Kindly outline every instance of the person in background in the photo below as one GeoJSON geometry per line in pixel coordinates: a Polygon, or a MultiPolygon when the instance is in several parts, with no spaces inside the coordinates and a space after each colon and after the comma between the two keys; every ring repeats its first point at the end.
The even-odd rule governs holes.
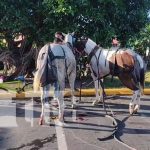
{"type": "Polygon", "coordinates": [[[120,44],[116,36],[114,36],[114,38],[112,40],[112,45],[113,47],[117,47],[121,45],[120,44]]]}

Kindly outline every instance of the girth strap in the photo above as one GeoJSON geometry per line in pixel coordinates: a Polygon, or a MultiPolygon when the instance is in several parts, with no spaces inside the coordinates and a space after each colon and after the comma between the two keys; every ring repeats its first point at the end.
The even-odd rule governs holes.
{"type": "Polygon", "coordinates": [[[92,50],[88,56],[87,61],[89,64],[92,58],[95,54],[99,48],[100,47],[96,45],[92,50]]]}

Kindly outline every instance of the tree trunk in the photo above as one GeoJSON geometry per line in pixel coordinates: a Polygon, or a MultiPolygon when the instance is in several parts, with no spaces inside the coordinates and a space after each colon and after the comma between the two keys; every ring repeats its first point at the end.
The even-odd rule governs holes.
{"type": "Polygon", "coordinates": [[[2,62],[4,66],[3,75],[4,77],[5,75],[5,80],[8,81],[12,80],[18,76],[20,75],[24,75],[28,73],[32,73],[32,72],[35,68],[35,63],[37,50],[34,48],[32,48],[32,42],[29,42],[25,37],[23,40],[15,42],[16,41],[10,40],[7,39],[7,40],[9,44],[8,45],[9,50],[5,51],[0,54],[0,62],[2,62]],[[20,43],[20,47],[19,45],[20,43]]]}

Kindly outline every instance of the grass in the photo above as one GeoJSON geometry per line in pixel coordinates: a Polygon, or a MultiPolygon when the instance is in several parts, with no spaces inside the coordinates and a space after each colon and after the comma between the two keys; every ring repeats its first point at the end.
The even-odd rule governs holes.
{"type": "MultiPolygon", "coordinates": [[[[8,82],[0,83],[0,88],[3,88],[13,92],[17,91],[18,88],[22,88],[24,86],[22,82],[20,81],[11,81],[13,82],[8,82]]],[[[32,85],[30,84],[26,86],[24,90],[27,91],[33,90],[32,89],[32,85]]]]}
{"type": "Polygon", "coordinates": [[[12,82],[8,82],[0,83],[0,88],[4,88],[9,90],[12,91],[16,91],[16,88],[19,88],[23,86],[23,83],[19,81],[10,81],[12,82]]]}
{"type": "MultiPolygon", "coordinates": [[[[104,79],[104,84],[105,88],[122,88],[124,87],[120,80],[116,77],[113,77],[113,81],[111,81],[111,76],[109,76],[104,79]]],[[[16,91],[16,88],[21,88],[23,87],[23,83],[19,81],[11,81],[13,82],[8,82],[0,83],[0,87],[5,88],[11,91],[16,91]]],[[[150,88],[150,70],[146,72],[145,79],[145,88],[150,88]]],[[[32,90],[32,85],[28,85],[25,89],[25,91],[32,90]]],[[[94,87],[93,85],[92,88],[94,87]]],[[[88,88],[90,88],[89,86],[88,88]]]]}
{"type": "Polygon", "coordinates": [[[150,88],[150,70],[146,72],[145,79],[145,86],[146,88],[150,88]]]}
{"type": "MultiPolygon", "coordinates": [[[[113,81],[110,80],[112,80],[111,77],[112,76],[109,76],[105,78],[104,81],[105,88],[121,88],[125,87],[118,78],[119,77],[113,77],[113,81]]],[[[145,88],[150,88],[150,70],[146,72],[145,77],[145,88]]]]}

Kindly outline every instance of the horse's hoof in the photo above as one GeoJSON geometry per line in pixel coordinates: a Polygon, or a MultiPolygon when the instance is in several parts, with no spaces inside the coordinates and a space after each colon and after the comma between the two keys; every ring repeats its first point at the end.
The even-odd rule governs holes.
{"type": "Polygon", "coordinates": [[[55,107],[58,107],[59,106],[57,102],[54,103],[54,101],[51,105],[55,107]]]}
{"type": "Polygon", "coordinates": [[[59,109],[59,107],[53,106],[50,108],[55,111],[58,111],[59,109]]]}
{"type": "Polygon", "coordinates": [[[54,97],[53,100],[54,101],[58,102],[60,100],[56,97],[54,97]]]}
{"type": "Polygon", "coordinates": [[[40,118],[39,121],[39,125],[43,125],[44,121],[43,123],[43,119],[40,118]]]}
{"type": "Polygon", "coordinates": [[[94,106],[98,105],[100,101],[96,100],[91,104],[94,106]]]}
{"type": "Polygon", "coordinates": [[[66,104],[63,104],[63,107],[64,109],[68,107],[67,106],[66,104]]]}
{"type": "Polygon", "coordinates": [[[71,107],[73,109],[77,108],[77,105],[76,104],[72,104],[71,107]]]}
{"type": "Polygon", "coordinates": [[[76,103],[79,104],[81,103],[81,100],[77,100],[76,103]]]}
{"type": "Polygon", "coordinates": [[[57,126],[64,127],[64,123],[59,121],[58,121],[54,124],[57,126]]]}
{"type": "Polygon", "coordinates": [[[45,123],[46,125],[50,125],[51,124],[51,120],[52,119],[49,118],[45,119],[45,123]]]}
{"type": "Polygon", "coordinates": [[[63,127],[67,127],[69,125],[63,122],[65,121],[56,120],[58,121],[55,121],[55,125],[58,126],[63,127]]]}
{"type": "Polygon", "coordinates": [[[134,112],[134,110],[133,109],[129,109],[129,113],[131,116],[134,112]]]}
{"type": "Polygon", "coordinates": [[[45,103],[44,106],[45,108],[50,109],[50,104],[49,103],[45,103]]]}
{"type": "Polygon", "coordinates": [[[129,112],[131,116],[134,112],[134,109],[135,105],[131,104],[129,106],[129,112]]]}
{"type": "Polygon", "coordinates": [[[134,113],[137,113],[140,108],[140,106],[139,105],[135,105],[134,109],[134,113]]]}

